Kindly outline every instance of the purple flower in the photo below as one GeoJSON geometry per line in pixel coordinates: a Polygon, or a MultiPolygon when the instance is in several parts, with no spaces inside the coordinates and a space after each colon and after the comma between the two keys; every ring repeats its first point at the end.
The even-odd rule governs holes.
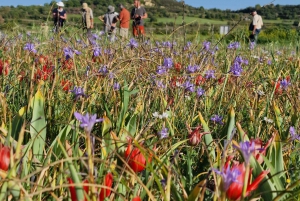
{"type": "Polygon", "coordinates": [[[238,42],[234,42],[230,43],[227,47],[229,49],[238,49],[240,47],[240,43],[238,42]]]}
{"type": "Polygon", "coordinates": [[[240,64],[244,63],[244,61],[242,57],[241,56],[237,56],[235,59],[235,62],[238,62],[240,64]]]}
{"type": "Polygon", "coordinates": [[[165,41],[167,42],[163,42],[162,45],[165,47],[171,48],[172,46],[171,42],[169,41],[165,41]]]}
{"type": "Polygon", "coordinates": [[[201,68],[197,65],[195,65],[193,66],[189,65],[187,68],[187,73],[193,73],[200,69],[201,68]]]}
{"type": "Polygon", "coordinates": [[[229,73],[230,71],[233,75],[237,76],[241,76],[241,74],[243,71],[242,67],[240,63],[235,61],[231,67],[230,66],[230,70],[229,73]]]}
{"type": "Polygon", "coordinates": [[[300,140],[300,135],[297,134],[294,127],[291,126],[289,130],[289,132],[291,136],[291,140],[300,140]]]}
{"type": "Polygon", "coordinates": [[[158,131],[158,135],[160,136],[160,139],[167,138],[168,136],[168,128],[163,127],[161,131],[159,133],[158,131]]]}
{"type": "Polygon", "coordinates": [[[163,66],[168,67],[166,68],[170,68],[174,65],[173,64],[172,58],[164,58],[164,61],[163,66]]]}
{"type": "Polygon", "coordinates": [[[77,112],[74,112],[74,115],[77,120],[81,122],[80,127],[84,128],[88,133],[90,133],[95,123],[100,122],[104,121],[102,120],[104,119],[97,119],[97,115],[96,114],[92,115],[91,115],[88,113],[87,113],[84,115],[81,114],[77,112]]]}
{"type": "Polygon", "coordinates": [[[166,84],[165,86],[161,80],[158,80],[155,82],[157,87],[161,89],[162,89],[166,88],[166,84]]]}
{"type": "Polygon", "coordinates": [[[120,89],[120,84],[116,82],[115,82],[113,86],[114,90],[116,91],[120,89]]]}
{"type": "Polygon", "coordinates": [[[192,44],[189,40],[184,48],[184,50],[188,50],[191,46],[192,44]]]}
{"type": "Polygon", "coordinates": [[[192,83],[188,80],[183,84],[185,85],[183,85],[186,91],[194,92],[195,90],[194,84],[192,83]]]}
{"type": "Polygon", "coordinates": [[[164,66],[158,66],[156,72],[158,73],[156,74],[162,75],[167,73],[167,68],[164,66]]]}
{"type": "Polygon", "coordinates": [[[220,116],[215,114],[216,115],[214,115],[209,119],[212,121],[216,124],[218,124],[222,125],[223,124],[222,119],[224,119],[220,116]]]}
{"type": "Polygon", "coordinates": [[[26,50],[30,52],[36,53],[37,51],[35,48],[33,43],[26,43],[24,47],[24,50],[26,50]]]}
{"type": "Polygon", "coordinates": [[[112,79],[115,78],[115,74],[112,72],[110,72],[108,76],[110,78],[108,79],[112,79]]]}
{"type": "Polygon", "coordinates": [[[280,86],[285,90],[287,90],[288,86],[292,84],[286,79],[282,79],[284,80],[280,81],[280,86]]]}
{"type": "Polygon", "coordinates": [[[272,63],[273,62],[269,59],[267,62],[268,65],[271,65],[272,63]]]}
{"type": "Polygon", "coordinates": [[[133,38],[131,38],[127,46],[129,46],[131,49],[139,47],[138,46],[138,42],[133,38]]]}
{"type": "Polygon", "coordinates": [[[250,48],[249,46],[250,50],[253,50],[255,46],[255,42],[253,41],[254,42],[250,42],[250,48]]]}
{"type": "Polygon", "coordinates": [[[104,65],[100,67],[98,71],[98,73],[102,74],[103,75],[107,75],[109,72],[106,65],[104,65]]]}
{"type": "Polygon", "coordinates": [[[203,47],[205,50],[209,50],[210,48],[210,44],[212,44],[208,41],[204,41],[203,43],[203,47]]]}
{"type": "Polygon", "coordinates": [[[94,47],[93,50],[93,56],[96,57],[100,56],[101,54],[101,49],[98,47],[94,47]]]}
{"type": "Polygon", "coordinates": [[[205,73],[205,78],[208,79],[212,78],[216,78],[214,74],[215,74],[215,71],[213,70],[207,70],[205,73]]]}
{"type": "Polygon", "coordinates": [[[144,41],[145,46],[146,45],[150,45],[151,43],[149,39],[148,39],[144,41]]]}
{"type": "Polygon", "coordinates": [[[239,149],[241,152],[243,156],[246,163],[248,163],[250,158],[252,154],[256,149],[255,148],[255,144],[254,142],[250,143],[249,141],[244,141],[246,142],[240,142],[239,145],[240,146],[239,149]]]}
{"type": "Polygon", "coordinates": [[[196,91],[197,95],[198,98],[204,95],[205,94],[205,90],[200,87],[198,88],[197,89],[197,93],[196,91]]]}
{"type": "Polygon", "coordinates": [[[84,92],[83,88],[81,87],[79,87],[75,86],[73,90],[69,91],[73,93],[76,100],[82,96],[83,97],[87,96],[86,95],[84,92]]]}
{"type": "Polygon", "coordinates": [[[109,55],[113,54],[112,50],[110,49],[105,49],[104,52],[105,54],[109,55]]]}
{"type": "Polygon", "coordinates": [[[235,182],[240,182],[237,179],[237,177],[242,173],[236,168],[230,169],[229,165],[228,164],[227,169],[222,169],[224,170],[220,171],[214,169],[214,171],[222,177],[223,185],[223,189],[221,190],[226,191],[227,191],[231,184],[235,182]]]}
{"type": "Polygon", "coordinates": [[[71,49],[73,48],[67,47],[63,49],[65,57],[67,58],[65,59],[73,58],[74,54],[74,53],[78,55],[82,53],[76,50],[71,49]]]}

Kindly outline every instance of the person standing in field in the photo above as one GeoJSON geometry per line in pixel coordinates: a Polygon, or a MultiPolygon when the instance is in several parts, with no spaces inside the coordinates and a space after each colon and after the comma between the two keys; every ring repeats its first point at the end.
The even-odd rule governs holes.
{"type": "Polygon", "coordinates": [[[144,20],[142,20],[148,17],[148,16],[144,7],[141,6],[140,0],[134,0],[134,7],[131,12],[131,19],[133,19],[133,35],[136,37],[141,35],[144,36],[145,34],[144,24],[144,20]]]}
{"type": "Polygon", "coordinates": [[[253,32],[251,33],[250,37],[250,41],[252,42],[255,42],[256,45],[258,37],[258,36],[260,32],[263,25],[262,17],[261,16],[257,14],[256,10],[254,10],[250,13],[253,17],[253,19],[250,25],[249,30],[253,32]]]}
{"type": "Polygon", "coordinates": [[[104,32],[110,35],[112,41],[114,41],[116,33],[116,24],[118,20],[117,15],[118,17],[118,13],[115,12],[115,8],[113,6],[109,5],[108,8],[108,10],[106,14],[99,17],[99,18],[104,24],[104,32]]]}
{"type": "Polygon", "coordinates": [[[83,29],[87,31],[87,36],[90,37],[91,35],[91,30],[93,29],[94,25],[93,16],[93,12],[91,8],[89,8],[87,3],[82,3],[82,8],[81,12],[82,18],[83,29]]]}
{"type": "Polygon", "coordinates": [[[122,39],[126,39],[128,38],[128,34],[130,19],[130,12],[125,8],[123,4],[119,4],[119,7],[121,11],[120,12],[118,20],[120,21],[120,35],[122,39]]]}
{"type": "Polygon", "coordinates": [[[55,32],[57,32],[63,27],[64,23],[67,18],[67,16],[66,11],[62,8],[64,7],[64,3],[62,2],[58,2],[57,4],[58,8],[56,8],[52,11],[53,15],[53,19],[55,28],[55,32]]]}

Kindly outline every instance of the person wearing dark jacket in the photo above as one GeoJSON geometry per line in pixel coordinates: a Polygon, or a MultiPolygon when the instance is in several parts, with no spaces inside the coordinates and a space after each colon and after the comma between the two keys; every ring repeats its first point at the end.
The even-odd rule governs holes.
{"type": "Polygon", "coordinates": [[[62,2],[58,2],[57,4],[58,8],[53,9],[52,14],[53,12],[53,19],[56,33],[57,32],[58,32],[64,25],[65,20],[67,19],[67,15],[65,10],[63,9],[64,5],[64,3],[62,2]]]}

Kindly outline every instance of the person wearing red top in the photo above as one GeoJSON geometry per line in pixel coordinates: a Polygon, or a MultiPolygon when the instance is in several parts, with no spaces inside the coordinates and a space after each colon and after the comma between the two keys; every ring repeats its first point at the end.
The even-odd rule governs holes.
{"type": "Polygon", "coordinates": [[[120,27],[120,34],[121,38],[126,39],[128,38],[128,34],[130,19],[130,12],[123,6],[125,5],[119,4],[119,6],[120,10],[121,10],[119,15],[120,27]]]}

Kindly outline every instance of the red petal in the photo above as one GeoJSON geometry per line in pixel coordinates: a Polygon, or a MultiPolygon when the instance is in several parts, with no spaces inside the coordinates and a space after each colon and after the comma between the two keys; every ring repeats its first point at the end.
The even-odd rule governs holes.
{"type": "Polygon", "coordinates": [[[140,197],[138,196],[134,198],[133,197],[132,201],[142,201],[140,197]]]}
{"type": "Polygon", "coordinates": [[[258,188],[259,184],[265,177],[270,171],[268,170],[264,171],[262,171],[254,181],[249,185],[248,185],[247,189],[247,193],[251,193],[249,192],[256,190],[258,188]]]}
{"type": "Polygon", "coordinates": [[[99,197],[99,201],[104,201],[104,199],[110,195],[111,191],[110,187],[111,189],[113,182],[113,175],[110,173],[108,173],[105,178],[104,184],[102,184],[110,189],[101,189],[100,192],[99,197]]]}
{"type": "MultiPolygon", "coordinates": [[[[69,188],[71,196],[71,200],[73,201],[77,201],[77,197],[75,187],[74,185],[73,186],[69,186],[69,188]]],[[[72,180],[71,178],[67,178],[67,179],[70,185],[71,184],[72,185],[73,184],[74,184],[72,180]]]]}
{"type": "Polygon", "coordinates": [[[0,149],[0,169],[5,170],[3,171],[7,171],[9,169],[10,157],[10,148],[6,146],[2,147],[0,149]]]}

